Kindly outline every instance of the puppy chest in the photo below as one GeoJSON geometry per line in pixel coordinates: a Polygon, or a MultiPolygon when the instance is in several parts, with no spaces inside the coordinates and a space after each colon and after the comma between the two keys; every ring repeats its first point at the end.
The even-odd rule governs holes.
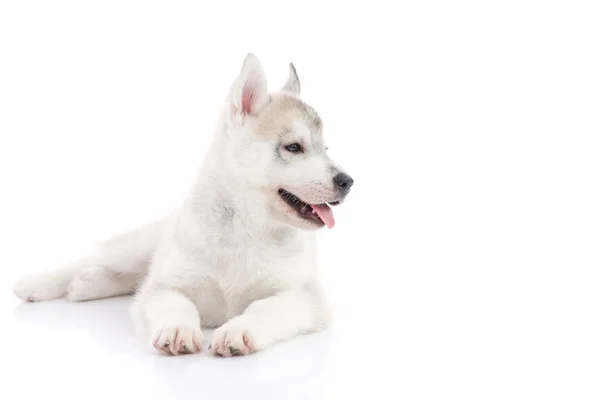
{"type": "Polygon", "coordinates": [[[226,265],[217,265],[207,274],[198,278],[192,295],[201,315],[204,325],[219,325],[229,319],[242,313],[252,302],[272,296],[282,291],[300,287],[308,280],[307,274],[301,269],[289,264],[277,264],[281,267],[267,266],[255,263],[242,262],[238,263],[232,262],[226,265]]]}
{"type": "Polygon", "coordinates": [[[286,289],[287,283],[259,273],[251,274],[240,273],[215,276],[207,276],[199,279],[193,289],[188,293],[197,307],[201,317],[202,325],[208,327],[214,327],[219,326],[231,318],[241,314],[252,302],[272,296],[282,290],[286,289]]]}
{"type": "Polygon", "coordinates": [[[214,241],[212,246],[203,249],[203,255],[198,278],[207,281],[202,284],[203,290],[196,291],[198,308],[219,308],[218,315],[230,318],[243,312],[250,303],[276,294],[281,291],[302,287],[313,275],[313,257],[309,255],[312,246],[306,246],[304,241],[293,237],[283,240],[274,240],[264,237],[259,240],[250,240],[246,237],[230,234],[232,235],[220,235],[219,239],[214,241]]]}

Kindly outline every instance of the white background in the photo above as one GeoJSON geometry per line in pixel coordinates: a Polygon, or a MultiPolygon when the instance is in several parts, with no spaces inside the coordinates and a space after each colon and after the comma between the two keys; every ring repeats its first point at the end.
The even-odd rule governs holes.
{"type": "Polygon", "coordinates": [[[600,392],[600,16],[592,1],[414,2],[228,2],[120,1],[2,1],[0,7],[0,337],[2,345],[0,399],[30,399],[56,396],[62,399],[191,399],[202,398],[345,399],[352,395],[375,399],[598,399],[600,392]],[[218,359],[205,354],[174,358],[159,356],[135,337],[125,298],[75,304],[60,301],[21,305],[10,289],[21,274],[57,267],[83,254],[97,242],[166,213],[180,201],[188,189],[205,152],[219,108],[248,51],[261,57],[273,89],[285,82],[289,60],[296,64],[306,100],[321,112],[332,157],[350,171],[356,182],[349,200],[336,211],[337,227],[320,233],[322,277],[335,313],[335,325],[322,334],[299,338],[248,358],[218,359]]]}

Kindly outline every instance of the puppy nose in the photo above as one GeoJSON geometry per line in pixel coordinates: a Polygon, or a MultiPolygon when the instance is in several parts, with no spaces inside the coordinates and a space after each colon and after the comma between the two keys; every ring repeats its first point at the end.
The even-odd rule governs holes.
{"type": "Polygon", "coordinates": [[[333,177],[333,179],[334,183],[343,194],[347,193],[350,189],[354,182],[352,178],[348,174],[344,173],[340,173],[333,177]]]}

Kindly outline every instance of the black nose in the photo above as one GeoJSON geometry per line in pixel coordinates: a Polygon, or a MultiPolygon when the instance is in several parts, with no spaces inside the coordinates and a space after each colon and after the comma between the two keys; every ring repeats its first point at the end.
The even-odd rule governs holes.
{"type": "Polygon", "coordinates": [[[343,194],[347,193],[350,189],[354,182],[353,180],[348,174],[344,173],[338,173],[333,179],[334,182],[338,188],[343,194]]]}

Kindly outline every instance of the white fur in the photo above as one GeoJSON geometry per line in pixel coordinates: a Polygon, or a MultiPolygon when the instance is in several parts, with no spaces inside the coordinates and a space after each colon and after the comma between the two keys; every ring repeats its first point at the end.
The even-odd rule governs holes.
{"type": "Polygon", "coordinates": [[[327,324],[328,314],[316,276],[315,247],[315,227],[298,217],[277,194],[278,187],[290,190],[305,201],[314,204],[342,200],[332,184],[332,175],[342,170],[326,154],[321,135],[302,118],[295,118],[286,125],[270,118],[274,129],[285,133],[275,135],[264,132],[264,112],[279,116],[277,109],[266,110],[277,105],[277,96],[299,96],[300,86],[295,69],[290,64],[290,77],[279,94],[267,92],[265,74],[257,58],[250,53],[232,87],[218,124],[213,141],[193,188],[184,203],[168,217],[116,238],[102,245],[91,255],[60,270],[22,278],[14,287],[15,294],[26,301],[47,300],[64,296],[73,301],[79,301],[135,293],[134,314],[139,323],[148,330],[149,341],[156,349],[172,354],[201,352],[203,341],[201,327],[217,327],[211,346],[212,353],[224,356],[245,355],[296,335],[321,329],[327,324]],[[307,148],[303,155],[289,154],[277,146],[301,139],[307,148]]]}

